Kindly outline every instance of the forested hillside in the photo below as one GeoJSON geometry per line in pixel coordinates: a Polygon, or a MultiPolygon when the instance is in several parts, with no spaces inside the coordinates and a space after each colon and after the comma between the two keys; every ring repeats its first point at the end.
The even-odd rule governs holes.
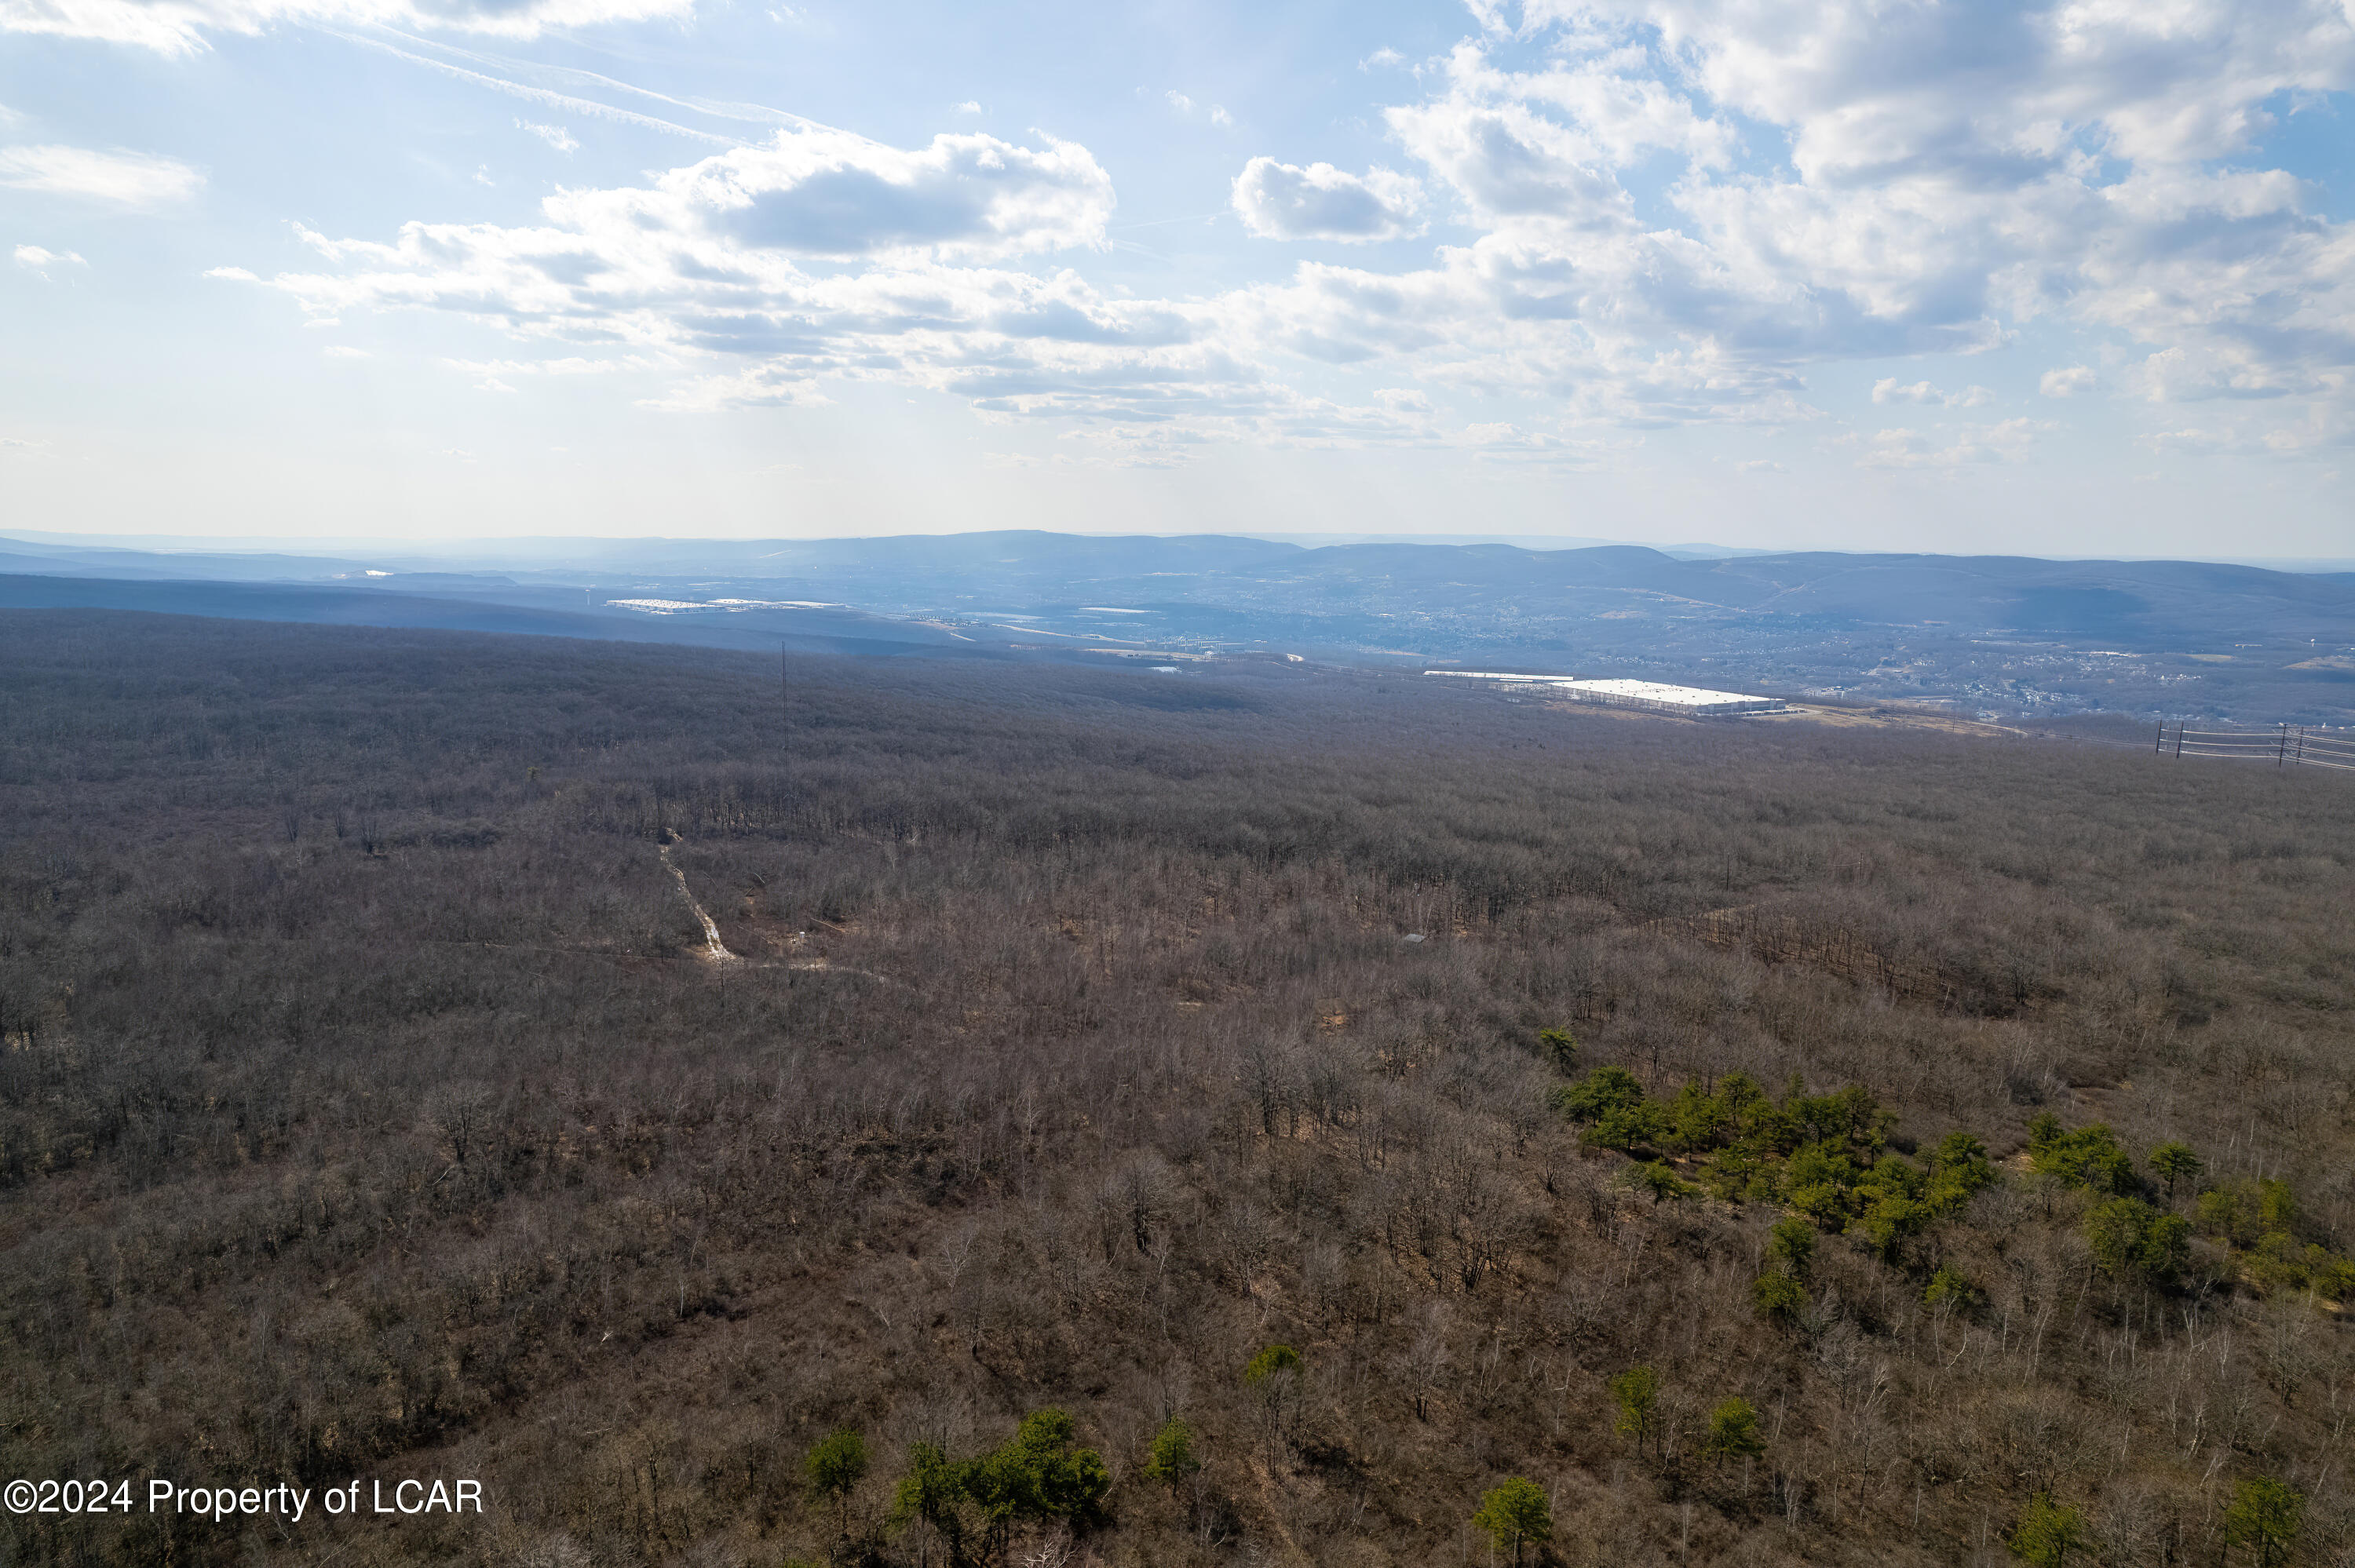
{"type": "Polygon", "coordinates": [[[798,658],[783,702],[773,661],[687,649],[49,610],[0,615],[0,1478],[173,1476],[183,1485],[336,1487],[362,1477],[480,1477],[480,1517],[0,1516],[0,1563],[662,1564],[1857,1563],[2346,1562],[2355,1544],[2345,1445],[2355,1407],[2355,784],[2348,778],[1881,729],[1689,724],[1472,702],[1405,681],[1267,666],[1228,675],[798,658]]]}

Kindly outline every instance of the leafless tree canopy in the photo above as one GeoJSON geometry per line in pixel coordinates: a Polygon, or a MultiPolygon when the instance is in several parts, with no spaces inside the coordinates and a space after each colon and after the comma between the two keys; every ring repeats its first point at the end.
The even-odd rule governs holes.
{"type": "Polygon", "coordinates": [[[1037,1564],[1480,1562],[1474,1509],[1509,1476],[1546,1490],[1558,1563],[1991,1563],[2035,1495],[2077,1510],[2105,1563],[2216,1562],[2237,1484],[2272,1477],[2306,1496],[2300,1561],[2339,1562],[2355,1542],[2344,1465],[2355,1363],[2335,1302],[2350,1234],[2355,797],[2343,779],[1896,731],[1678,724],[1484,703],[1395,676],[1267,668],[1182,675],[1018,665],[796,662],[788,762],[773,661],[682,650],[63,612],[8,612],[0,635],[0,1477],[163,1475],[208,1486],[442,1473],[485,1479],[486,1515],[383,1527],[131,1515],[0,1518],[0,1563],[770,1564],[791,1558],[943,1564],[953,1542],[894,1499],[915,1444],[960,1460],[996,1451],[1032,1411],[1067,1410],[1113,1482],[1102,1516],[1018,1520],[989,1552],[1037,1564]],[[1688,1110],[1742,1074],[1777,1101],[1859,1089],[1859,1157],[1927,1160],[1951,1132],[1981,1139],[1999,1179],[1889,1239],[1829,1222],[1812,1248],[1768,1245],[1788,1190],[1727,1186],[1727,1149],[1663,1122],[1598,1135],[1558,1106],[1601,1066],[1688,1110]],[[811,1500],[805,1456],[850,1427],[876,1457],[845,1507],[811,1500]],[[1658,1380],[1640,1437],[1625,1434],[1611,1382],[1644,1366],[1658,1380]],[[1711,1449],[1712,1414],[1740,1395],[1764,1451],[1711,1449]],[[1177,1416],[1200,1468],[1146,1477],[1154,1439],[1177,1416]],[[2196,1179],[2159,1181],[2146,1156],[2173,1140],[2200,1161],[2196,1179]],[[2150,1249],[2166,1216],[2191,1235],[2178,1267],[2150,1249]],[[662,847],[733,958],[713,955],[662,847]],[[1275,1345],[1299,1365],[1244,1376],[1275,1345]]]}

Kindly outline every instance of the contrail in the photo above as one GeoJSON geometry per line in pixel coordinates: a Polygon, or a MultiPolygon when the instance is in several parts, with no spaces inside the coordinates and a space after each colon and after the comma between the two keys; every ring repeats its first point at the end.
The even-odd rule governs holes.
{"type": "Polygon", "coordinates": [[[381,29],[413,45],[502,70],[568,79],[602,88],[625,92],[692,111],[747,122],[789,125],[805,129],[828,130],[835,129],[799,114],[762,105],[678,98],[581,69],[516,59],[468,49],[442,41],[407,34],[389,26],[381,29]]]}
{"type": "Polygon", "coordinates": [[[591,101],[520,84],[401,49],[381,40],[334,28],[322,28],[332,36],[382,51],[409,61],[548,107],[568,110],[730,148],[745,145],[741,140],[710,133],[591,101]]]}

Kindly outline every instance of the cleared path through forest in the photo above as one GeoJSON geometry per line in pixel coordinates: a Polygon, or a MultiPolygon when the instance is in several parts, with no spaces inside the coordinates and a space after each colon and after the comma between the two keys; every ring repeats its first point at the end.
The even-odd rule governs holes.
{"type": "MultiPolygon", "coordinates": [[[[706,936],[706,959],[716,963],[738,963],[743,960],[725,947],[715,921],[695,897],[683,872],[670,858],[671,846],[682,840],[676,830],[669,830],[667,838],[658,845],[658,855],[676,880],[683,896],[701,926],[706,936]]],[[[822,957],[815,961],[782,965],[754,965],[756,969],[781,967],[798,971],[815,971],[856,976],[907,990],[913,989],[891,977],[868,969],[834,965],[822,957]]]]}
{"type": "Polygon", "coordinates": [[[716,923],[695,898],[683,873],[670,858],[671,845],[679,841],[679,835],[673,830],[666,840],[658,846],[658,854],[677,883],[683,896],[700,923],[706,936],[708,958],[715,962],[735,962],[738,959],[723,944],[716,923]]]}

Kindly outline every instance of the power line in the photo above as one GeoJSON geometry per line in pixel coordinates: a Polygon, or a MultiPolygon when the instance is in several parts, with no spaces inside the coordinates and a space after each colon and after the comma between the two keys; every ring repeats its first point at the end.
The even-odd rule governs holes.
{"type": "Polygon", "coordinates": [[[2315,730],[2307,726],[2282,724],[2274,736],[2248,731],[2190,731],[2186,721],[2179,721],[2170,737],[2168,726],[2162,720],[2155,736],[2154,755],[2273,761],[2278,769],[2295,766],[2355,770],[2355,737],[2315,730]]]}

